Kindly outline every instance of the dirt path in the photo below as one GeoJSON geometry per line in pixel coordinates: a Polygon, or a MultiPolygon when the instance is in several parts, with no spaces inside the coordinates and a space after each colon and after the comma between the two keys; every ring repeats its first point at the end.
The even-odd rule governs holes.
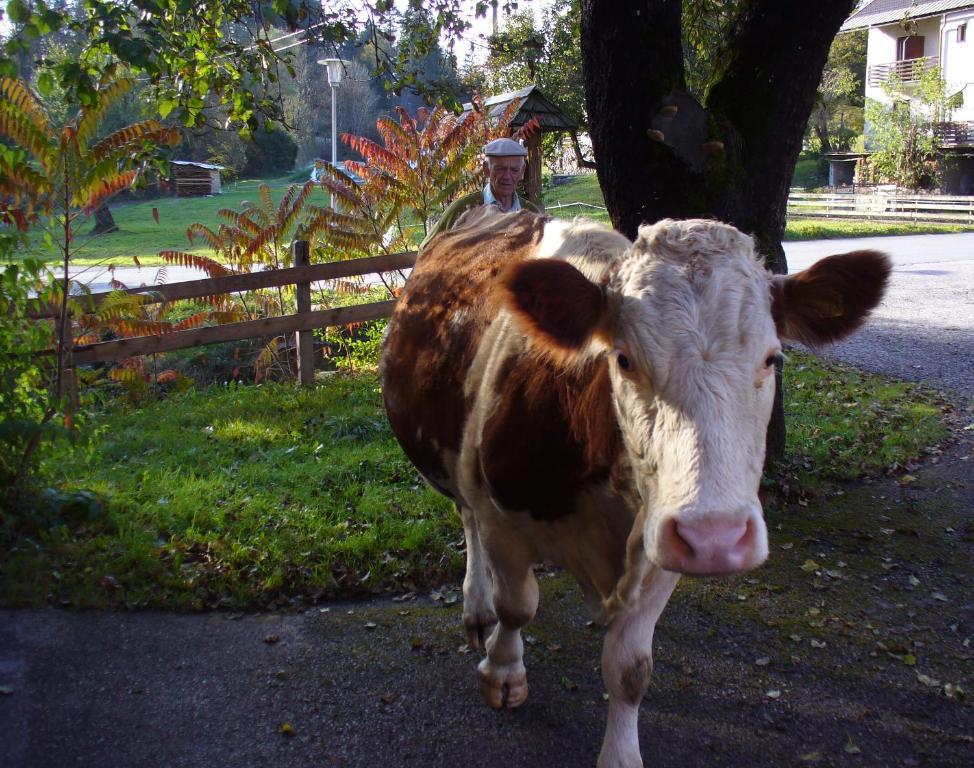
{"type": "MultiPolygon", "coordinates": [[[[598,666],[602,631],[589,626],[572,581],[558,573],[542,575],[542,606],[526,643],[531,695],[522,710],[496,713],[481,705],[475,683],[476,654],[461,653],[462,632],[455,592],[401,602],[382,600],[310,609],[304,613],[255,615],[75,612],[32,610],[0,612],[0,765],[5,768],[233,766],[585,766],[594,766],[606,714],[598,666]]],[[[657,631],[655,679],[640,716],[643,755],[649,766],[973,766],[974,762],[974,439],[974,415],[967,411],[958,425],[960,442],[904,483],[891,479],[854,487],[769,518],[773,555],[769,565],[743,578],[682,582],[657,631]]]]}

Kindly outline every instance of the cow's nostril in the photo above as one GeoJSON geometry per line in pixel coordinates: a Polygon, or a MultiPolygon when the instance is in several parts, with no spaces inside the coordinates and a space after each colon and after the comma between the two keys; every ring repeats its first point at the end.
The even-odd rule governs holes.
{"type": "Polygon", "coordinates": [[[678,558],[682,560],[692,560],[695,555],[694,549],[690,541],[683,537],[680,532],[680,525],[676,518],[671,518],[666,524],[664,531],[664,546],[678,558]]]}

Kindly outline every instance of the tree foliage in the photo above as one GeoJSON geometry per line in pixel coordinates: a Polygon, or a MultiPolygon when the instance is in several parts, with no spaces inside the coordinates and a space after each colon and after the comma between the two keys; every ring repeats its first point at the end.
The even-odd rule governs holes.
{"type": "Polygon", "coordinates": [[[920,61],[908,92],[900,79],[893,76],[884,83],[883,88],[890,103],[869,100],[866,105],[867,145],[873,152],[869,161],[881,178],[909,189],[929,188],[938,184],[939,178],[936,156],[940,147],[933,127],[935,123],[949,121],[951,111],[958,106],[957,98],[947,98],[946,85],[939,67],[924,68],[920,61]]]}
{"type": "Polygon", "coordinates": [[[818,88],[808,131],[814,138],[820,152],[851,151],[853,138],[863,131],[864,85],[866,61],[866,31],[856,31],[837,36],[831,46],[818,88]]]}
{"type": "MultiPolygon", "coordinates": [[[[163,118],[173,116],[186,126],[199,126],[214,119],[215,110],[208,99],[215,98],[227,123],[251,131],[257,129],[262,117],[278,122],[284,119],[282,80],[294,76],[293,51],[302,44],[317,43],[338,53],[343,45],[360,40],[360,33],[373,42],[372,77],[387,79],[394,93],[410,88],[448,95],[439,83],[422,81],[407,64],[415,52],[435,49],[441,35],[460,35],[469,25],[462,0],[408,0],[408,13],[424,15],[430,23],[412,28],[410,46],[401,52],[391,45],[396,36],[389,30],[404,16],[398,5],[388,0],[369,0],[359,3],[321,3],[310,0],[222,0],[213,3],[190,0],[81,0],[76,4],[53,5],[43,0],[8,0],[7,13],[15,31],[5,40],[0,56],[0,74],[15,78],[24,65],[36,72],[42,93],[56,84],[65,90],[68,102],[90,107],[99,97],[98,85],[106,69],[121,64],[148,80],[149,98],[163,118]],[[37,44],[40,39],[68,33],[80,43],[76,56],[50,59],[37,44]]],[[[484,16],[488,4],[478,1],[474,12],[484,16]]]]}
{"type": "MultiPolygon", "coordinates": [[[[510,14],[500,31],[489,38],[490,56],[483,64],[469,67],[464,76],[464,83],[474,91],[491,94],[521,89],[535,83],[564,113],[579,129],[570,133],[578,166],[595,167],[590,158],[584,157],[578,138],[588,127],[580,53],[579,0],[554,0],[544,11],[540,28],[535,25],[534,16],[529,11],[510,14]]],[[[545,142],[545,154],[551,152],[558,137],[552,136],[545,142]]]]}

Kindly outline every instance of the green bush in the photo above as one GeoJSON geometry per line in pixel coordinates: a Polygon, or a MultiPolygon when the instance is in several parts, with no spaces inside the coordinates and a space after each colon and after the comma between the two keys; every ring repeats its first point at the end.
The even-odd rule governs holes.
{"type": "Polygon", "coordinates": [[[0,230],[0,263],[5,263],[0,274],[0,354],[0,473],[0,503],[5,512],[9,512],[20,505],[24,498],[32,495],[31,473],[35,465],[33,460],[50,437],[64,429],[56,418],[58,408],[51,404],[47,388],[49,381],[42,366],[45,359],[40,352],[53,346],[54,336],[52,326],[28,317],[28,303],[32,293],[39,289],[46,270],[43,262],[31,257],[20,259],[16,258],[16,249],[25,242],[19,233],[0,230]]]}

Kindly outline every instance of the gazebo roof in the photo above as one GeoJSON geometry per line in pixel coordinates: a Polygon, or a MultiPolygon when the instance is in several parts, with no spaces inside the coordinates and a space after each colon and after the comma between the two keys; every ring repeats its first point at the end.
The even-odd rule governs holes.
{"type": "MultiPolygon", "coordinates": [[[[509,124],[515,128],[523,125],[533,118],[537,118],[541,125],[541,132],[575,130],[578,126],[572,121],[533,84],[522,89],[492,96],[484,100],[484,106],[490,118],[495,119],[501,115],[511,102],[520,101],[520,106],[509,124]]],[[[471,103],[464,103],[464,113],[474,109],[471,103]]]]}

